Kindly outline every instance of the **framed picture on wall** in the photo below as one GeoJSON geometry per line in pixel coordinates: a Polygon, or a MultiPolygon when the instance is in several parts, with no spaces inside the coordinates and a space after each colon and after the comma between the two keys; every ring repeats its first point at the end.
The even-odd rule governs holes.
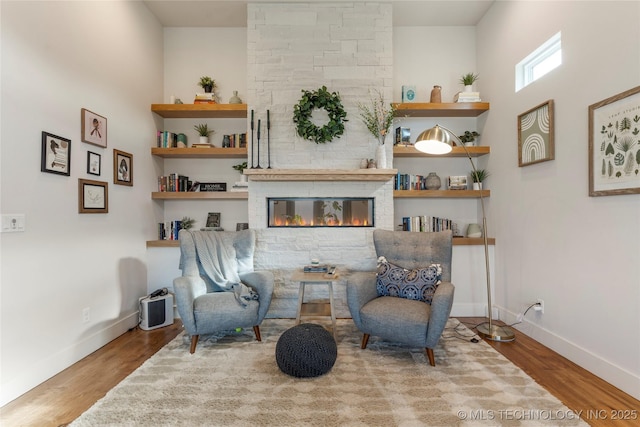
{"type": "Polygon", "coordinates": [[[87,173],[90,174],[100,176],[101,172],[101,155],[90,151],[87,151],[87,173]]]}
{"type": "Polygon", "coordinates": [[[44,131],[42,132],[41,163],[41,171],[44,172],[69,176],[70,172],[71,140],[44,131]]]}
{"type": "Polygon", "coordinates": [[[554,100],[548,100],[541,104],[534,107],[518,116],[518,165],[522,167],[554,159],[554,100]]]}
{"type": "Polygon", "coordinates": [[[106,118],[84,108],[81,108],[81,137],[82,141],[91,144],[105,148],[107,147],[107,120],[106,118]]]}
{"type": "Polygon", "coordinates": [[[589,196],[601,196],[631,194],[640,193],[640,86],[639,86],[593,104],[588,107],[589,121],[589,196]]]}
{"type": "Polygon", "coordinates": [[[114,183],[120,185],[133,186],[133,155],[120,150],[114,149],[113,152],[113,167],[114,183]]]}
{"type": "Polygon", "coordinates": [[[107,182],[82,179],[78,179],[78,195],[79,213],[108,213],[108,186],[107,182]]]}

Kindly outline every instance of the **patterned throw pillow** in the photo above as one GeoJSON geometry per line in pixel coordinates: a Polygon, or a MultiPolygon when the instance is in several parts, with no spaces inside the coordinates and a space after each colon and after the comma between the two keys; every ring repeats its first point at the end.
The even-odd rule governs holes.
{"type": "Polygon", "coordinates": [[[441,264],[432,264],[424,268],[409,270],[388,262],[384,256],[378,257],[377,279],[376,283],[378,296],[390,296],[422,301],[431,304],[433,296],[438,286],[441,282],[442,272],[441,264]]]}

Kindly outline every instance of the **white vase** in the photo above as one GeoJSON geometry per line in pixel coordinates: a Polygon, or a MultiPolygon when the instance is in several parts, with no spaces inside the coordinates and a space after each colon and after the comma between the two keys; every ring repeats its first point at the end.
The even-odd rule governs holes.
{"type": "Polygon", "coordinates": [[[243,174],[241,176],[241,182],[248,182],[248,176],[243,174]]]}
{"type": "Polygon", "coordinates": [[[464,88],[464,92],[466,92],[464,93],[473,92],[473,85],[465,85],[464,88]]]}
{"type": "Polygon", "coordinates": [[[473,185],[473,190],[482,190],[482,182],[474,182],[473,185]]]}
{"type": "Polygon", "coordinates": [[[200,136],[199,139],[200,144],[208,144],[209,142],[209,138],[206,136],[200,136]]]}
{"type": "Polygon", "coordinates": [[[377,168],[380,169],[386,169],[387,167],[386,149],[385,145],[378,144],[377,146],[376,153],[376,160],[377,168]]]}

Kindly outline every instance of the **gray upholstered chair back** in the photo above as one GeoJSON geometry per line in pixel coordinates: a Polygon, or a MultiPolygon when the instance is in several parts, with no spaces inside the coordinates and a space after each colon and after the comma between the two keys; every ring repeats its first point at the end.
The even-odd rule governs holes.
{"type": "Polygon", "coordinates": [[[452,231],[432,232],[414,232],[382,230],[378,229],[373,232],[374,244],[377,256],[385,256],[389,262],[407,269],[421,268],[433,263],[439,263],[442,267],[442,281],[451,282],[452,236],[452,231]]]}

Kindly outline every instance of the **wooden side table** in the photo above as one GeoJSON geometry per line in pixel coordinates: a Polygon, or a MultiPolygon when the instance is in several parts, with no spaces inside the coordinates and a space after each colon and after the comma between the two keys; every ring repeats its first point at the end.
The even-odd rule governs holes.
{"type": "Polygon", "coordinates": [[[332,331],[335,340],[336,338],[336,320],[333,301],[333,283],[339,280],[337,272],[333,275],[329,276],[324,273],[307,273],[300,271],[295,271],[291,277],[291,280],[296,281],[300,283],[300,288],[298,298],[298,305],[296,319],[296,325],[301,323],[301,317],[310,318],[325,318],[330,316],[332,324],[332,331]],[[304,301],[305,285],[323,285],[328,287],[329,295],[329,301],[304,301]]]}

